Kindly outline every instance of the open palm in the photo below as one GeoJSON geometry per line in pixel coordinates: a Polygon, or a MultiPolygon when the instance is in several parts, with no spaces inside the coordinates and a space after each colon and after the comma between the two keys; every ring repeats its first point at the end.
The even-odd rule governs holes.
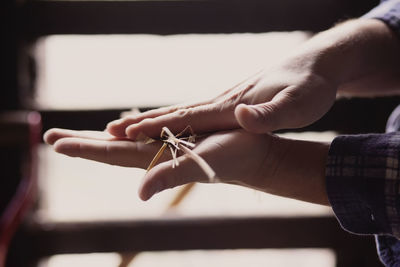
{"type": "MultiPolygon", "coordinates": [[[[211,134],[200,139],[193,150],[207,162],[216,173],[217,177],[220,182],[240,185],[271,193],[320,203],[324,189],[307,196],[308,188],[324,187],[320,184],[319,177],[313,180],[315,169],[310,167],[310,163],[321,168],[318,169],[324,169],[324,158],[315,152],[325,151],[321,143],[299,141],[281,138],[271,134],[255,134],[240,130],[233,130],[211,134]],[[299,156],[307,152],[310,160],[306,165],[299,156]]],[[[88,131],[77,131],[61,129],[51,129],[45,135],[45,141],[49,144],[54,146],[55,151],[73,157],[79,157],[109,164],[130,167],[146,168],[161,146],[161,142],[146,144],[141,141],[134,141],[127,139],[117,139],[106,132],[88,131]]],[[[145,174],[139,194],[142,199],[146,200],[156,193],[166,189],[192,182],[209,182],[208,177],[192,158],[182,155],[178,157],[179,166],[172,168],[171,156],[166,149],[157,165],[145,174]]]]}

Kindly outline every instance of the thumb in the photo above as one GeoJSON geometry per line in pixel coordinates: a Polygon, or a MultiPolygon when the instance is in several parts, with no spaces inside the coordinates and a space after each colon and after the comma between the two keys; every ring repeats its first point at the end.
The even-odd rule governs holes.
{"type": "Polygon", "coordinates": [[[301,110],[297,104],[292,101],[294,100],[283,96],[277,96],[271,101],[264,103],[253,105],[240,104],[234,109],[235,117],[239,125],[247,131],[255,133],[266,133],[285,128],[294,128],[301,127],[303,122],[298,111],[301,110]]]}

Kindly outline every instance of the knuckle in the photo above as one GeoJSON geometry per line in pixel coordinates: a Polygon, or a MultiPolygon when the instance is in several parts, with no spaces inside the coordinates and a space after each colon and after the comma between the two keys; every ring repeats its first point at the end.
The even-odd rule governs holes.
{"type": "Polygon", "coordinates": [[[176,118],[180,118],[181,119],[186,118],[193,114],[193,109],[181,109],[183,110],[179,110],[175,112],[175,116],[176,118]]]}
{"type": "Polygon", "coordinates": [[[259,114],[258,118],[263,121],[266,121],[269,116],[275,112],[276,108],[275,104],[273,103],[272,103],[268,105],[263,105],[261,106],[257,109],[256,110],[259,114]]]}
{"type": "Polygon", "coordinates": [[[305,92],[306,91],[301,89],[301,88],[294,86],[290,86],[283,91],[283,97],[286,102],[297,101],[299,101],[304,96],[305,92]]]}
{"type": "Polygon", "coordinates": [[[249,101],[246,97],[250,91],[251,91],[256,87],[256,83],[250,83],[242,86],[233,94],[226,99],[226,101],[234,106],[235,106],[241,103],[248,103],[249,101]]]}
{"type": "Polygon", "coordinates": [[[268,126],[268,128],[276,128],[277,124],[276,116],[273,115],[275,114],[277,109],[275,105],[275,104],[272,103],[268,105],[263,105],[256,109],[256,111],[258,114],[257,118],[256,116],[257,123],[261,125],[268,126]]]}

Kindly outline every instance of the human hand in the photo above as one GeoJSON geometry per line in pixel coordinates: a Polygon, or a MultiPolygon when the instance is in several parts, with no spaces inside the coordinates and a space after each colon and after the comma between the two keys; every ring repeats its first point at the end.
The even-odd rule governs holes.
{"type": "MultiPolygon", "coordinates": [[[[259,135],[240,130],[220,132],[204,137],[197,142],[193,151],[202,157],[215,171],[220,182],[241,185],[274,194],[321,204],[327,204],[324,180],[325,161],[328,148],[327,144],[286,139],[267,134],[259,135]],[[308,157],[303,157],[306,152],[308,157]]],[[[52,129],[46,133],[44,138],[46,142],[54,146],[55,151],[74,157],[79,157],[120,166],[146,168],[161,145],[159,142],[148,144],[137,141],[116,139],[104,132],[82,131],[75,131],[59,129],[52,129]]],[[[158,192],[180,185],[193,182],[209,182],[208,177],[203,171],[191,158],[184,155],[178,157],[179,166],[171,168],[171,157],[167,152],[160,159],[160,163],[146,173],[139,191],[139,196],[145,201],[158,192]]]]}
{"type": "Polygon", "coordinates": [[[178,132],[189,124],[196,133],[206,133],[243,127],[247,131],[257,133],[264,133],[283,128],[298,128],[309,124],[319,119],[331,106],[335,100],[336,87],[322,76],[312,71],[306,59],[289,59],[280,65],[258,74],[228,90],[219,96],[211,100],[195,104],[167,107],[149,111],[139,114],[131,114],[108,124],[107,129],[110,133],[118,137],[128,137],[134,140],[141,133],[153,138],[158,136],[162,127],[166,126],[173,132],[178,132]]]}
{"type": "Polygon", "coordinates": [[[381,21],[373,19],[359,19],[346,22],[316,35],[295,50],[275,66],[252,77],[213,99],[200,103],[163,108],[124,118],[110,123],[107,128],[110,133],[118,137],[128,137],[134,140],[141,132],[150,137],[157,137],[162,127],[166,126],[175,133],[190,124],[196,133],[212,132],[242,127],[249,132],[264,133],[283,128],[296,128],[308,125],[322,117],[329,109],[335,100],[337,90],[340,94],[371,96],[377,95],[398,94],[399,81],[400,43],[398,37],[386,24],[381,21]]]}

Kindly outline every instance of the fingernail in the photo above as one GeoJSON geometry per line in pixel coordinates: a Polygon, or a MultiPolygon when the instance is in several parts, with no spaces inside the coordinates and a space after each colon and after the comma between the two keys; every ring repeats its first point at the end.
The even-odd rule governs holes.
{"type": "Polygon", "coordinates": [[[242,103],[241,103],[237,105],[236,108],[244,107],[248,106],[246,104],[242,103]]]}
{"type": "Polygon", "coordinates": [[[117,126],[121,124],[122,124],[123,120],[124,119],[120,119],[112,121],[107,124],[107,127],[112,126],[117,126]]]}
{"type": "Polygon", "coordinates": [[[258,114],[254,107],[254,106],[249,105],[245,105],[245,104],[241,107],[245,109],[248,114],[254,116],[258,116],[258,114]]]}

